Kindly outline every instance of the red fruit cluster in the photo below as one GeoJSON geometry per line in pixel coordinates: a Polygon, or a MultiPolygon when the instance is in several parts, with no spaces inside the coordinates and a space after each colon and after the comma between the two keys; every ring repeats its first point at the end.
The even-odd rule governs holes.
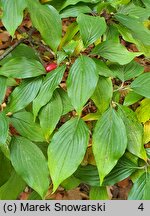
{"type": "Polygon", "coordinates": [[[46,72],[49,72],[57,68],[57,64],[55,63],[49,63],[51,64],[47,64],[46,68],[45,66],[46,72]]]}

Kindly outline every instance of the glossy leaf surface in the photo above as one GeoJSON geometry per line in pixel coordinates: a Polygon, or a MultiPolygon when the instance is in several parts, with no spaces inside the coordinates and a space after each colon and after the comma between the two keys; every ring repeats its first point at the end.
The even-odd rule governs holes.
{"type": "Polygon", "coordinates": [[[87,127],[83,120],[79,119],[77,117],[68,121],[56,132],[51,141],[48,148],[48,161],[50,172],[51,177],[54,185],[53,191],[55,191],[59,185],[61,183],[75,172],[78,167],[83,159],[83,158],[85,154],[89,139],[89,132],[87,127]]]}
{"type": "Polygon", "coordinates": [[[37,146],[27,139],[22,137],[15,137],[12,139],[11,146],[11,160],[12,164],[16,171],[29,186],[39,193],[39,194],[43,199],[48,189],[49,183],[49,177],[48,179],[49,174],[48,169],[47,162],[43,154],[39,148],[37,146]]]}
{"type": "Polygon", "coordinates": [[[125,126],[121,118],[116,112],[116,111],[111,108],[104,112],[103,114],[98,121],[95,128],[93,136],[93,151],[98,169],[100,177],[101,183],[101,185],[103,181],[105,176],[110,172],[117,163],[119,159],[124,153],[127,146],[127,138],[125,126]]]}
{"type": "Polygon", "coordinates": [[[59,67],[51,72],[52,73],[47,74],[44,80],[41,88],[37,96],[33,102],[33,109],[34,117],[36,117],[38,113],[41,108],[42,107],[48,103],[52,97],[54,91],[57,87],[58,85],[61,81],[66,68],[64,64],[63,66],[59,67]]]}
{"type": "Polygon", "coordinates": [[[80,56],[71,67],[67,81],[68,96],[70,97],[72,104],[78,113],[80,114],[84,105],[91,96],[93,93],[96,87],[96,85],[98,81],[98,75],[96,70],[96,66],[93,60],[90,58],[86,56],[80,56]]]}

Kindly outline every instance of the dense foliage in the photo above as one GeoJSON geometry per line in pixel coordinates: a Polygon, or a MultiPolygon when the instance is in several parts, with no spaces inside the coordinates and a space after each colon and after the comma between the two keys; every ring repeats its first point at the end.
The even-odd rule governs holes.
{"type": "Polygon", "coordinates": [[[17,46],[5,55],[6,50],[0,60],[0,102],[1,106],[0,115],[0,199],[17,199],[18,195],[28,186],[33,189],[34,199],[46,199],[49,188],[53,187],[54,193],[60,185],[66,189],[76,188],[81,182],[90,186],[90,199],[108,199],[107,187],[112,185],[128,177],[132,180],[133,186],[127,199],[150,199],[150,159],[150,152],[148,143],[150,142],[150,73],[144,71],[144,66],[138,62],[140,58],[148,61],[150,56],[150,23],[149,19],[150,11],[150,0],[144,0],[40,0],[0,0],[1,14],[2,23],[11,36],[15,37],[16,31],[21,32],[20,26],[23,20],[30,16],[33,25],[30,30],[22,33],[17,46]],[[43,46],[47,46],[52,57],[49,58],[50,64],[46,67],[36,48],[34,31],[40,34],[43,46]],[[66,19],[71,20],[64,31],[62,22],[66,19]],[[8,98],[6,92],[11,86],[11,92],[8,98]],[[130,44],[134,45],[135,50],[130,48],[130,44]]]}

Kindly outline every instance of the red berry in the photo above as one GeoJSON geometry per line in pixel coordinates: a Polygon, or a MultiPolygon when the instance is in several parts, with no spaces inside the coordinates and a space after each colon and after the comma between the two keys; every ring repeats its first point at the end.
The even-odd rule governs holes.
{"type": "Polygon", "coordinates": [[[48,64],[45,68],[47,73],[48,72],[49,72],[57,68],[57,64],[55,63],[52,63],[48,64]]]}

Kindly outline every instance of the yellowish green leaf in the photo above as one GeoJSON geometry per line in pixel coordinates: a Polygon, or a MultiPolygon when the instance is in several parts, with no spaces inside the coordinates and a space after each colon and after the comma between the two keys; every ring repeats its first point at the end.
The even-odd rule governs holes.
{"type": "Polygon", "coordinates": [[[136,113],[139,121],[143,123],[144,123],[149,120],[150,120],[150,99],[146,98],[142,100],[139,107],[136,109],[136,113]]]}
{"type": "Polygon", "coordinates": [[[147,121],[144,125],[144,134],[143,141],[145,145],[147,143],[150,142],[150,121],[147,121]]]}

